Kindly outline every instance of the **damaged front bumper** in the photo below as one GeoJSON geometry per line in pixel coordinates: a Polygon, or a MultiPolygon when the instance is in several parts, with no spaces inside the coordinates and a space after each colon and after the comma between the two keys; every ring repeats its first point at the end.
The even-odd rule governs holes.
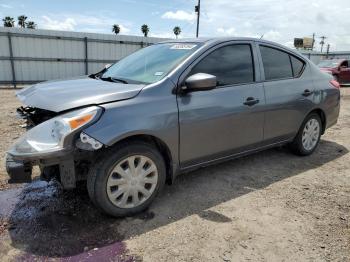
{"type": "Polygon", "coordinates": [[[9,178],[8,182],[9,184],[20,183],[28,183],[32,181],[31,174],[32,176],[32,165],[30,162],[26,162],[22,160],[15,160],[11,155],[7,155],[6,158],[6,170],[10,178],[9,178]]]}
{"type": "Polygon", "coordinates": [[[92,163],[96,157],[96,151],[102,148],[103,144],[87,135],[83,132],[80,132],[80,138],[75,138],[75,147],[71,147],[71,149],[65,149],[43,154],[29,155],[13,155],[8,152],[6,159],[6,169],[10,178],[7,183],[28,183],[32,181],[32,170],[33,166],[39,166],[42,171],[41,177],[46,180],[53,177],[58,178],[64,189],[71,189],[76,187],[76,182],[79,180],[84,180],[87,172],[86,163],[92,163]],[[59,171],[53,174],[48,174],[43,172],[44,169],[52,171],[59,171]],[[58,167],[56,168],[49,168],[51,167],[58,167]]]}
{"type": "MultiPolygon", "coordinates": [[[[97,106],[90,106],[88,107],[74,110],[45,119],[41,116],[42,122],[38,125],[33,121],[34,127],[30,129],[17,140],[7,152],[6,168],[10,177],[9,183],[31,182],[31,167],[38,164],[42,170],[50,166],[59,166],[59,178],[64,188],[71,188],[75,187],[76,178],[75,167],[77,160],[85,157],[91,155],[92,151],[99,149],[103,146],[100,142],[83,133],[83,129],[97,121],[104,110],[97,106]]],[[[29,114],[33,113],[36,116],[43,112],[36,108],[34,113],[28,109],[24,113],[29,114]]],[[[31,120],[34,120],[32,115],[31,120]]],[[[27,114],[26,118],[29,118],[27,114]]]]}
{"type": "MultiPolygon", "coordinates": [[[[67,189],[74,188],[76,184],[76,177],[75,159],[80,159],[75,156],[74,151],[62,151],[58,152],[52,152],[52,153],[40,156],[32,157],[15,156],[7,153],[6,162],[6,169],[9,176],[10,177],[8,181],[9,184],[20,183],[30,183],[32,180],[32,167],[38,165],[42,171],[47,167],[58,166],[59,168],[59,179],[61,182],[63,187],[67,189]]],[[[83,153],[80,153],[81,157],[87,157],[87,155],[83,153]]],[[[45,174],[47,176],[50,174],[45,174]]],[[[47,179],[49,177],[44,177],[47,179]]]]}

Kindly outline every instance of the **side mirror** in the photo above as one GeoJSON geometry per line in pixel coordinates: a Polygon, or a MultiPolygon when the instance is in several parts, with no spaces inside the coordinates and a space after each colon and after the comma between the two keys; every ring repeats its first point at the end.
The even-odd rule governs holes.
{"type": "Polygon", "coordinates": [[[182,90],[187,91],[201,91],[214,89],[217,85],[217,80],[216,76],[204,73],[198,73],[193,75],[192,75],[186,79],[185,84],[186,85],[182,87],[182,90]]]}

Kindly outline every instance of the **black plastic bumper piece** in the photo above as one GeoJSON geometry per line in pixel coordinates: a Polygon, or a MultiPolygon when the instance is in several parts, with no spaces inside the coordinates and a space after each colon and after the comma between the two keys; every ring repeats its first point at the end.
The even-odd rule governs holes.
{"type": "Polygon", "coordinates": [[[10,178],[8,181],[9,184],[20,183],[28,183],[32,181],[31,177],[32,173],[32,165],[23,161],[14,160],[11,156],[7,156],[6,161],[6,169],[8,174],[10,178]]]}

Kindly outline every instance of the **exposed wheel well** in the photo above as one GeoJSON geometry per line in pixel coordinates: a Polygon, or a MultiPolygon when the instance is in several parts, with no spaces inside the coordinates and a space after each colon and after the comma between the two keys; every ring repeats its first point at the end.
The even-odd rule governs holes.
{"type": "Polygon", "coordinates": [[[309,114],[313,113],[317,113],[319,116],[321,120],[322,124],[322,132],[321,134],[323,135],[325,131],[326,127],[326,117],[324,111],[320,109],[316,109],[312,110],[309,114]]]}
{"type": "Polygon", "coordinates": [[[135,135],[128,137],[121,140],[116,143],[115,145],[121,143],[127,143],[140,141],[141,142],[145,142],[152,145],[156,147],[162,155],[164,159],[166,167],[166,181],[168,184],[172,184],[173,174],[172,159],[170,151],[167,145],[160,139],[154,136],[150,135],[135,135]]]}

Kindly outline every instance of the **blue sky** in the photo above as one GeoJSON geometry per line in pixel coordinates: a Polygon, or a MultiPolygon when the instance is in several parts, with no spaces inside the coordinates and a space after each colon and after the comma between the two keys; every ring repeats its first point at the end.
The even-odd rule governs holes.
{"type": "MultiPolygon", "coordinates": [[[[349,17],[350,9],[350,0],[283,0],[202,0],[202,11],[200,31],[200,36],[242,36],[259,37],[263,35],[267,39],[292,47],[293,37],[311,36],[313,32],[318,36],[324,35],[328,36],[327,43],[331,44],[331,50],[350,50],[350,21],[349,17]]],[[[15,17],[24,14],[37,23],[39,28],[46,29],[103,33],[111,33],[111,26],[115,23],[121,26],[123,34],[141,35],[140,26],[145,23],[150,26],[150,36],[165,37],[173,37],[172,28],[178,25],[182,30],[181,37],[194,37],[196,26],[194,8],[197,0],[174,0],[170,1],[152,0],[145,1],[127,0],[86,1],[80,0],[62,0],[58,1],[42,0],[0,0],[0,19],[7,15],[15,17]]]]}

